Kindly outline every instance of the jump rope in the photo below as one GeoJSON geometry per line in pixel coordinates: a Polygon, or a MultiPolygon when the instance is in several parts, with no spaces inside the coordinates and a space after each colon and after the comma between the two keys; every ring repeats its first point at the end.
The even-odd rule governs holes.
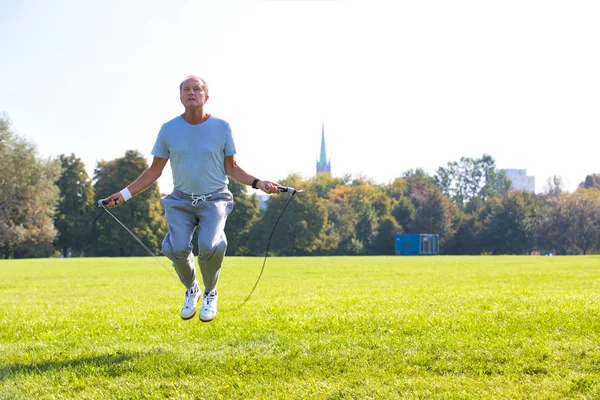
{"type": "MultiPolygon", "coordinates": [[[[277,225],[295,194],[302,192],[302,190],[298,190],[291,187],[279,186],[276,188],[281,192],[288,192],[292,194],[289,198],[274,224],[268,239],[263,263],[258,277],[251,291],[240,306],[240,307],[246,304],[246,303],[251,297],[258,285],[260,281],[264,271],[271,241],[277,225]]],[[[106,212],[138,242],[162,267],[176,279],[178,279],[174,272],[163,264],[155,253],[151,250],[129,229],[105,207],[110,203],[103,199],[97,201],[97,206],[102,208],[104,210],[94,219],[93,224],[106,212]]],[[[119,200],[116,200],[115,204],[119,205],[119,200]]]]}

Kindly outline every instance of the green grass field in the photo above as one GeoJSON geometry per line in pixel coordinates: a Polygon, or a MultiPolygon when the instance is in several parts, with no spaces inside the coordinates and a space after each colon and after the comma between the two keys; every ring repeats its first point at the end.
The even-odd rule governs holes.
{"type": "Polygon", "coordinates": [[[219,285],[219,314],[213,322],[183,321],[178,317],[185,289],[171,273],[167,259],[139,258],[0,260],[0,399],[146,399],[163,398],[190,399],[600,399],[600,256],[577,257],[329,257],[269,258],[261,281],[252,298],[241,308],[259,273],[263,258],[226,258],[219,285]]]}

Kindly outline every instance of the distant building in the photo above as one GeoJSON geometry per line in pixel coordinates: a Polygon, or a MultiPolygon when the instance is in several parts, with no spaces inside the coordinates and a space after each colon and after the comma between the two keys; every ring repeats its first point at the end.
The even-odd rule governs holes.
{"type": "Polygon", "coordinates": [[[266,210],[268,206],[268,201],[270,197],[268,194],[260,192],[261,193],[256,193],[259,203],[259,209],[262,210],[266,210]]]}
{"type": "Polygon", "coordinates": [[[435,255],[439,254],[439,234],[395,234],[395,255],[435,255]]]}
{"type": "Polygon", "coordinates": [[[322,124],[322,136],[320,153],[320,157],[316,164],[316,171],[317,175],[320,174],[326,174],[331,175],[331,165],[330,160],[327,159],[326,148],[325,144],[324,131],[324,124],[322,124]]]}
{"type": "Polygon", "coordinates": [[[527,176],[526,169],[502,169],[498,171],[504,171],[512,183],[512,190],[525,190],[531,193],[535,193],[535,176],[527,176]]]}

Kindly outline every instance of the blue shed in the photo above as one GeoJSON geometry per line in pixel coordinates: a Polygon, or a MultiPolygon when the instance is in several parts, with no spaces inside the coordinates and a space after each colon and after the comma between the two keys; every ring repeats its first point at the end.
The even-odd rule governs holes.
{"type": "Polygon", "coordinates": [[[439,234],[397,234],[395,237],[395,255],[435,255],[439,254],[439,234]]]}

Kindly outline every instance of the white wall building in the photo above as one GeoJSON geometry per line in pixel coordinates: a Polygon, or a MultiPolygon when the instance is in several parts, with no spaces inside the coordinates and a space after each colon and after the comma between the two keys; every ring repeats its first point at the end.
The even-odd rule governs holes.
{"type": "Polygon", "coordinates": [[[526,169],[501,169],[500,171],[506,172],[507,177],[512,181],[512,190],[525,190],[532,193],[535,193],[535,176],[527,176],[526,169]]]}

